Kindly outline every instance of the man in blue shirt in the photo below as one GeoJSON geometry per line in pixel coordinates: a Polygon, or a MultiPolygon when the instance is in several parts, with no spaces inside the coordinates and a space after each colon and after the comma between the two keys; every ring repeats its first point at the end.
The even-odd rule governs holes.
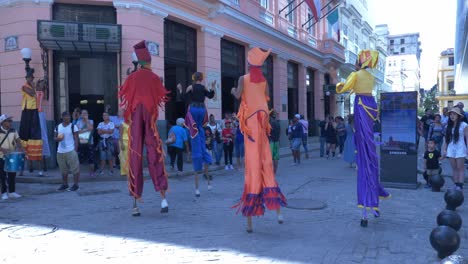
{"type": "Polygon", "coordinates": [[[186,131],[184,127],[184,118],[178,118],[176,122],[177,124],[176,126],[172,126],[169,132],[168,142],[167,140],[168,146],[168,152],[170,156],[170,160],[171,168],[174,169],[174,162],[177,157],[177,168],[179,173],[183,171],[183,157],[184,145],[188,151],[188,139],[186,131]]]}

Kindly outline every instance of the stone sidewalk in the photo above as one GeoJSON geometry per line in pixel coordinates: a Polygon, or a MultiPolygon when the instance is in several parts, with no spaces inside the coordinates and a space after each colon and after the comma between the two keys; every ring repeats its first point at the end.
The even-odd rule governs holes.
{"type": "MultiPolygon", "coordinates": [[[[130,215],[132,202],[128,194],[127,185],[124,181],[84,182],[78,192],[55,192],[55,186],[47,184],[18,184],[18,190],[25,198],[0,202],[0,263],[82,263],[86,261],[93,263],[279,263],[345,264],[352,263],[377,264],[438,264],[437,257],[429,242],[429,234],[436,225],[436,216],[444,208],[443,193],[434,193],[421,187],[415,190],[388,189],[393,198],[381,202],[382,218],[370,219],[368,228],[359,227],[360,210],[356,208],[356,171],[339,159],[327,160],[316,156],[297,166],[290,166],[291,158],[285,157],[281,159],[277,180],[290,205],[282,211],[286,221],[283,225],[278,225],[274,212],[266,212],[265,216],[254,218],[254,234],[245,233],[245,218],[239,215],[231,207],[236,204],[243,191],[243,174],[238,171],[214,171],[213,191],[207,192],[205,181],[201,182],[201,198],[194,198],[193,177],[177,177],[169,179],[168,199],[170,210],[167,215],[160,215],[159,210],[160,197],[154,190],[150,181],[146,181],[143,197],[144,203],[140,203],[141,217],[135,218],[130,215]]],[[[468,224],[465,220],[460,232],[461,246],[457,253],[468,258],[468,224]]],[[[466,203],[457,210],[463,219],[467,219],[468,212],[466,203]]],[[[447,180],[447,187],[451,187],[451,181],[447,180]]]]}

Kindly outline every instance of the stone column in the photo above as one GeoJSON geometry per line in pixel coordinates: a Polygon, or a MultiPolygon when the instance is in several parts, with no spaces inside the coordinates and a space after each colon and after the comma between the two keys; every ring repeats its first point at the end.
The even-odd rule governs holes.
{"type": "Polygon", "coordinates": [[[298,90],[299,88],[298,95],[298,108],[299,114],[304,115],[305,119],[307,119],[307,97],[306,76],[306,67],[303,66],[305,65],[298,64],[298,90]]]}
{"type": "Polygon", "coordinates": [[[320,71],[321,70],[317,70],[315,71],[314,72],[314,89],[315,99],[314,97],[315,103],[315,115],[317,119],[319,119],[324,120],[325,118],[324,103],[325,105],[325,95],[323,91],[324,79],[324,72],[320,71]]]}
{"type": "Polygon", "coordinates": [[[216,84],[215,97],[212,99],[207,99],[205,103],[206,103],[209,114],[213,114],[216,119],[221,119],[221,100],[222,96],[221,85],[221,39],[223,34],[209,27],[203,27],[197,34],[197,67],[198,71],[203,72],[205,79],[205,85],[210,86],[213,80],[216,80],[216,84]]]}

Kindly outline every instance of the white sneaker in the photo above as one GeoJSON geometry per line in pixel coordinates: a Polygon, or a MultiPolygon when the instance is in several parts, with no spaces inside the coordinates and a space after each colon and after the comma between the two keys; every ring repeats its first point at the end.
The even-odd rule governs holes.
{"type": "Polygon", "coordinates": [[[168,204],[166,199],[163,199],[161,203],[161,208],[164,208],[168,207],[168,204]]]}
{"type": "Polygon", "coordinates": [[[279,224],[283,224],[284,222],[284,220],[283,215],[279,214],[277,217],[278,222],[279,224]]]}
{"type": "Polygon", "coordinates": [[[229,168],[231,170],[235,169],[234,168],[233,165],[230,165],[229,168]]]}
{"type": "Polygon", "coordinates": [[[15,192],[11,193],[8,193],[8,197],[11,198],[21,198],[22,196],[15,192]]]}
{"type": "Polygon", "coordinates": [[[212,185],[208,185],[207,187],[208,191],[211,191],[212,189],[212,185]]]}
{"type": "Polygon", "coordinates": [[[225,170],[229,170],[229,165],[226,165],[225,168],[225,170]]]}
{"type": "Polygon", "coordinates": [[[195,195],[196,197],[200,197],[200,192],[197,188],[195,191],[195,195]]]}
{"type": "Polygon", "coordinates": [[[3,193],[1,197],[2,200],[8,200],[8,194],[7,193],[3,193]]]}

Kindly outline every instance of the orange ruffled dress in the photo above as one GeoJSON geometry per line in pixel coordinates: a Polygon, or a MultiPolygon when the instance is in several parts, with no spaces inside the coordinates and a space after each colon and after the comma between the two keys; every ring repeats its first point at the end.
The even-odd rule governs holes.
{"type": "MultiPolygon", "coordinates": [[[[259,216],[264,214],[265,206],[270,210],[275,210],[286,205],[286,200],[279,187],[275,179],[271,152],[268,137],[270,133],[271,127],[269,123],[269,112],[267,102],[269,99],[266,95],[267,84],[262,75],[259,82],[252,82],[250,73],[244,76],[243,90],[241,97],[241,103],[238,115],[241,130],[244,135],[245,151],[245,180],[244,191],[240,202],[233,207],[239,208],[244,216],[259,216]]],[[[262,74],[260,68],[256,69],[254,68],[249,71],[254,74],[262,74]]]]}

